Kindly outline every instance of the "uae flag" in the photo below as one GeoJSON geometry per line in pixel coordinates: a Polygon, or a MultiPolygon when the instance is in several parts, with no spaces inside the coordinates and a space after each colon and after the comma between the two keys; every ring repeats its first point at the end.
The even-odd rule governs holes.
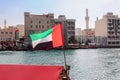
{"type": "Polygon", "coordinates": [[[55,26],[54,27],[47,30],[41,33],[38,33],[30,35],[31,41],[32,39],[32,44],[33,48],[34,48],[41,49],[39,48],[45,49],[49,47],[53,48],[61,46],[65,45],[64,44],[63,39],[62,28],[62,24],[59,24],[55,26]]]}

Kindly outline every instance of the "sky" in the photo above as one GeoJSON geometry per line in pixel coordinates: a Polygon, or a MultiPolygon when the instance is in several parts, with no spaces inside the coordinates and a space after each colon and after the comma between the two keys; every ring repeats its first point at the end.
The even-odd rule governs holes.
{"type": "Polygon", "coordinates": [[[84,29],[85,27],[85,22],[86,8],[88,8],[90,20],[89,22],[89,26],[90,28],[94,28],[95,26],[95,21],[97,16],[99,20],[100,19],[101,19],[103,15],[104,15],[108,12],[112,12],[116,15],[119,15],[120,17],[120,0],[0,0],[0,26],[4,26],[4,19],[8,20],[7,21],[7,26],[14,26],[18,24],[24,24],[24,12],[30,12],[32,14],[43,14],[54,13],[55,18],[56,18],[60,15],[65,15],[67,19],[75,19],[76,21],[76,28],[80,28],[84,29]]]}

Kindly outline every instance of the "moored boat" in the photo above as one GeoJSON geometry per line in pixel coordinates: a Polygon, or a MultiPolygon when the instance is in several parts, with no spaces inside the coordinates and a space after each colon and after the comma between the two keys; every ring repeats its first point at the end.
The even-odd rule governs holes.
{"type": "Polygon", "coordinates": [[[0,64],[0,80],[70,80],[68,76],[68,74],[66,74],[66,71],[63,66],[45,66],[41,65],[43,66],[39,65],[14,65],[8,64],[10,65],[6,64],[0,64]]]}

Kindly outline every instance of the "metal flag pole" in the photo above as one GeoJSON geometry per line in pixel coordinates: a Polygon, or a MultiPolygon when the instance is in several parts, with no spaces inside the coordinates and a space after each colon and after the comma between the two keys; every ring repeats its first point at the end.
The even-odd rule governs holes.
{"type": "Polygon", "coordinates": [[[65,45],[63,48],[64,60],[65,73],[65,78],[64,76],[65,80],[70,80],[69,75],[68,77],[69,73],[69,70],[70,66],[67,66],[66,58],[65,49],[65,45]],[[69,68],[68,69],[68,67],[69,67],[69,68]]]}
{"type": "Polygon", "coordinates": [[[67,71],[67,66],[66,59],[65,48],[66,47],[63,47],[63,51],[64,57],[64,66],[67,71]]]}
{"type": "MultiPolygon", "coordinates": [[[[67,69],[67,65],[66,60],[65,47],[65,43],[64,39],[65,41],[64,33],[63,29],[64,30],[62,27],[62,33],[63,31],[62,37],[63,35],[63,41],[64,45],[62,46],[64,57],[64,67],[66,71],[67,69]]],[[[63,26],[62,22],[61,25],[63,26]]]]}
{"type": "MultiPolygon", "coordinates": [[[[65,73],[64,78],[63,80],[70,80],[69,76],[68,75],[69,72],[67,71],[69,70],[66,62],[66,58],[65,49],[66,49],[65,45],[65,41],[62,42],[64,42],[64,46],[62,47],[64,56],[64,73],[63,73],[64,75],[65,73]]],[[[64,39],[64,35],[62,34],[63,35],[63,39],[64,39]]],[[[62,24],[62,23],[61,22],[61,24],[62,24]]],[[[62,28],[62,30],[63,30],[63,29],[62,28]]],[[[63,31],[63,33],[64,33],[64,32],[63,31]]],[[[70,66],[69,67],[70,69],[70,66]]]]}

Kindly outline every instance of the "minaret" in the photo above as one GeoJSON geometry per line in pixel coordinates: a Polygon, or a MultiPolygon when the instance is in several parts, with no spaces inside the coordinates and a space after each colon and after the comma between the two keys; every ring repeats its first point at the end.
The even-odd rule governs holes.
{"type": "Polygon", "coordinates": [[[85,16],[86,24],[86,29],[89,29],[89,18],[88,13],[88,9],[86,9],[86,18],[85,16]]]}
{"type": "Polygon", "coordinates": [[[96,17],[96,21],[98,21],[98,17],[96,17]]]}
{"type": "Polygon", "coordinates": [[[6,26],[7,21],[6,23],[6,18],[4,21],[4,28],[8,28],[6,26]]]}

